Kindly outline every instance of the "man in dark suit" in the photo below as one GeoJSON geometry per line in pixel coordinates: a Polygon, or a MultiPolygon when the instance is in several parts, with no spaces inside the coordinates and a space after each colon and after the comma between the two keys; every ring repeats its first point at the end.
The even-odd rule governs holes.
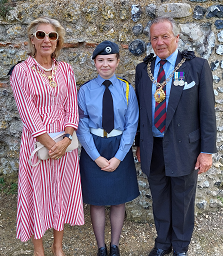
{"type": "Polygon", "coordinates": [[[206,171],[212,166],[212,153],[216,153],[216,128],[212,74],[207,60],[196,57],[193,52],[183,51],[178,51],[179,32],[177,26],[171,18],[160,17],[153,20],[150,29],[150,38],[153,49],[157,57],[151,54],[145,58],[143,63],[138,64],[136,71],[135,86],[140,108],[140,117],[139,130],[136,137],[137,153],[138,160],[141,161],[142,170],[148,177],[153,200],[153,211],[157,234],[154,247],[148,256],[161,256],[169,254],[173,250],[173,256],[188,255],[188,249],[194,226],[194,206],[197,181],[197,175],[206,171]]]}

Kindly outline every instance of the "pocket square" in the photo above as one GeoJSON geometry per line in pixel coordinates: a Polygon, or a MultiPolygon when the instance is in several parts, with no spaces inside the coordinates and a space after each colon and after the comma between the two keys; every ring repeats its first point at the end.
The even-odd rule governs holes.
{"type": "Polygon", "coordinates": [[[192,82],[188,84],[189,83],[185,82],[185,86],[184,86],[183,90],[186,90],[192,88],[195,84],[195,83],[193,80],[192,82]]]}

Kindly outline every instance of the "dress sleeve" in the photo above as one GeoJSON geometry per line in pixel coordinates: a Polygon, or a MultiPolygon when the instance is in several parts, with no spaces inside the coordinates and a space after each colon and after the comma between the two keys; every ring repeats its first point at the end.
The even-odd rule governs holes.
{"type": "Polygon", "coordinates": [[[89,122],[89,117],[85,102],[86,102],[85,95],[83,88],[84,87],[81,87],[78,93],[79,117],[80,116],[79,126],[77,131],[77,135],[79,140],[81,144],[84,148],[87,153],[94,162],[100,155],[95,145],[92,134],[90,133],[89,122]]]}
{"type": "Polygon", "coordinates": [[[67,99],[65,105],[65,113],[66,111],[65,120],[65,127],[73,127],[77,131],[79,119],[78,109],[77,96],[77,91],[76,87],[75,76],[72,68],[69,64],[68,71],[68,75],[67,94],[67,99]]]}
{"type": "Polygon", "coordinates": [[[47,133],[37,109],[34,104],[28,89],[29,85],[29,81],[27,77],[27,74],[24,68],[22,68],[20,64],[16,65],[14,69],[10,78],[10,82],[11,86],[20,116],[22,120],[24,127],[29,130],[33,137],[36,137],[45,133],[47,133]]]}
{"type": "Polygon", "coordinates": [[[135,92],[132,86],[130,84],[129,91],[129,97],[127,111],[125,117],[125,124],[119,148],[115,155],[115,157],[121,161],[123,160],[130,149],[133,143],[136,134],[138,123],[139,111],[138,104],[135,92]]]}

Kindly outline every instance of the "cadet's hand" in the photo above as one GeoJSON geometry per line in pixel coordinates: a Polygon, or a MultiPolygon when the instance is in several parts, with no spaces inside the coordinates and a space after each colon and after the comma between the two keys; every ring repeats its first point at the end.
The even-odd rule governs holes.
{"type": "Polygon", "coordinates": [[[96,164],[102,169],[108,166],[109,165],[109,161],[105,158],[101,156],[99,156],[95,161],[96,164]]]}
{"type": "Polygon", "coordinates": [[[198,174],[204,173],[205,172],[209,170],[212,165],[212,154],[200,153],[197,159],[197,161],[195,165],[195,170],[198,170],[199,168],[198,174]]]}
{"type": "Polygon", "coordinates": [[[109,163],[110,164],[106,167],[102,169],[103,171],[112,172],[116,170],[119,165],[121,161],[118,159],[114,157],[112,158],[108,161],[109,163]]]}

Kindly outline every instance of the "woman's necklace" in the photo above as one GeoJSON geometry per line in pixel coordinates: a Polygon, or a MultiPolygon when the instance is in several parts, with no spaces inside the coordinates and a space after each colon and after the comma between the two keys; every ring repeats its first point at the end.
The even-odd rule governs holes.
{"type": "Polygon", "coordinates": [[[47,69],[43,67],[39,64],[42,69],[47,72],[51,71],[52,69],[52,67],[48,69],[47,69]]]}
{"type": "Polygon", "coordinates": [[[52,75],[50,76],[48,76],[41,71],[37,70],[35,66],[32,67],[32,69],[36,71],[38,73],[44,77],[47,77],[49,81],[50,86],[55,88],[56,86],[57,88],[57,84],[54,80],[54,76],[56,73],[57,66],[55,65],[54,69],[52,68],[51,67],[52,73],[52,75]]]}
{"type": "Polygon", "coordinates": [[[148,63],[147,69],[148,75],[151,81],[158,87],[154,95],[155,101],[158,103],[162,102],[165,98],[166,96],[164,90],[163,92],[163,87],[168,83],[173,76],[175,72],[179,69],[186,60],[186,58],[183,58],[179,64],[177,65],[173,71],[165,81],[161,83],[158,83],[153,76],[151,70],[151,62],[148,63]]]}

